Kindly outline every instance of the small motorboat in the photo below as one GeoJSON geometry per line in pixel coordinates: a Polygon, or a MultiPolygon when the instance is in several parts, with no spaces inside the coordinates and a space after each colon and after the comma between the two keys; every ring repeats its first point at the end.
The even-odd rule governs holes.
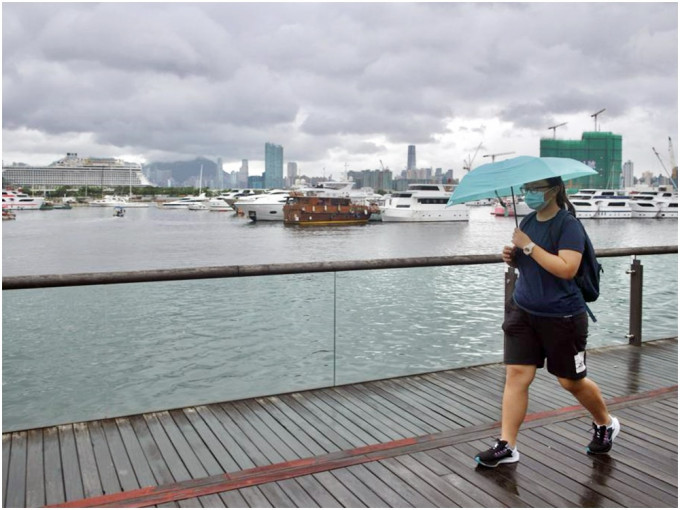
{"type": "Polygon", "coordinates": [[[123,207],[117,206],[115,208],[114,206],[113,216],[116,217],[124,217],[125,215],[125,210],[123,207]]]}

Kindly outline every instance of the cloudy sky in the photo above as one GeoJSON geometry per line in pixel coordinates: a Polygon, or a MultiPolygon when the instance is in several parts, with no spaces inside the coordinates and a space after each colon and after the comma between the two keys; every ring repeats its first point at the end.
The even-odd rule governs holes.
{"type": "Polygon", "coordinates": [[[473,167],[491,160],[482,155],[510,152],[539,156],[539,138],[554,136],[548,127],[567,122],[555,131],[558,138],[579,140],[582,132],[594,130],[593,113],[606,108],[598,118],[598,129],[623,135],[623,160],[633,160],[638,176],[644,171],[664,172],[652,149],[654,145],[669,168],[668,136],[678,146],[678,5],[674,3],[106,3],[2,3],[3,82],[3,163],[47,164],[73,151],[85,156],[112,156],[143,162],[222,157],[226,171],[237,170],[242,159],[250,160],[251,175],[262,173],[265,141],[284,146],[284,161],[297,161],[302,174],[341,177],[344,170],[380,169],[380,162],[397,173],[406,167],[407,145],[416,144],[418,167],[453,168],[458,176],[481,143],[473,167]]]}

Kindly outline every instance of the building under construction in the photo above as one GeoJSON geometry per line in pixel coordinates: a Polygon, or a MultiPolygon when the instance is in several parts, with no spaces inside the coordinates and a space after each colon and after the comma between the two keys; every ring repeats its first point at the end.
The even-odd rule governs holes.
{"type": "Polygon", "coordinates": [[[581,140],[560,140],[552,138],[545,138],[540,140],[540,157],[560,157],[571,158],[584,163],[598,172],[599,174],[580,178],[572,183],[566,183],[566,188],[588,188],[611,189],[620,187],[622,167],[622,136],[607,132],[583,132],[581,140]]]}

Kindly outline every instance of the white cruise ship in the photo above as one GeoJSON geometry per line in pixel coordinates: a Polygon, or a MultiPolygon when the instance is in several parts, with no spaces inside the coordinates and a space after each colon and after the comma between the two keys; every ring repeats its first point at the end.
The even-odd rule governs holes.
{"type": "Polygon", "coordinates": [[[410,184],[406,191],[393,193],[380,208],[382,221],[387,222],[431,222],[454,221],[469,221],[469,208],[463,204],[446,207],[452,192],[448,190],[441,184],[410,184]]]}
{"type": "Polygon", "coordinates": [[[67,153],[66,157],[45,166],[32,166],[20,164],[3,166],[2,171],[3,182],[9,183],[14,187],[28,187],[34,191],[51,190],[61,186],[91,186],[95,187],[152,186],[151,182],[143,175],[141,164],[113,158],[80,158],[77,153],[67,153]]]}

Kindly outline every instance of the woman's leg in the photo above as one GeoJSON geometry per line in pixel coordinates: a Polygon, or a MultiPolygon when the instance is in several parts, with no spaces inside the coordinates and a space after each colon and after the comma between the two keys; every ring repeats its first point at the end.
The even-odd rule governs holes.
{"type": "Polygon", "coordinates": [[[558,380],[564,389],[570,392],[591,414],[595,423],[599,425],[605,425],[609,424],[610,418],[607,408],[598,386],[595,382],[587,378],[575,380],[558,377],[558,380]]]}
{"type": "Polygon", "coordinates": [[[515,447],[518,433],[521,425],[524,420],[528,407],[529,387],[535,376],[536,372],[536,366],[532,365],[506,365],[506,378],[502,403],[502,421],[501,440],[507,441],[508,445],[513,448],[515,447]]]}

